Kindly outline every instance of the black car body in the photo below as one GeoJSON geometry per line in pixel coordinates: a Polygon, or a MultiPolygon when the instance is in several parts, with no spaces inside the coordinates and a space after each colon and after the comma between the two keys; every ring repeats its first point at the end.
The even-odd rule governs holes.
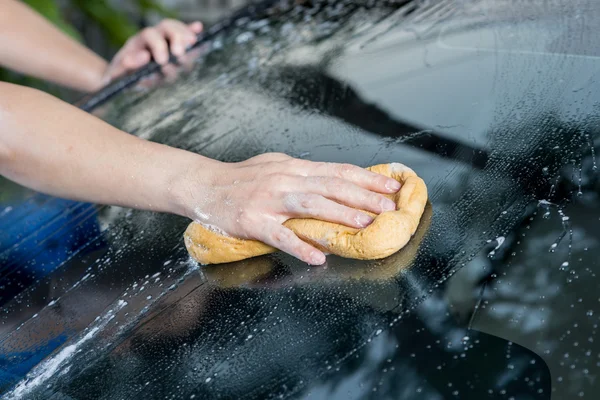
{"type": "MultiPolygon", "coordinates": [[[[121,81],[78,105],[129,133],[233,163],[272,150],[307,159],[368,165],[398,161],[412,167],[427,183],[431,202],[410,246],[385,260],[368,262],[329,257],[325,267],[311,267],[282,254],[215,266],[197,266],[188,256],[181,237],[188,221],[173,216],[71,203],[40,222],[33,231],[5,245],[0,257],[3,289],[19,294],[4,300],[0,321],[0,364],[7,372],[0,384],[6,398],[75,399],[225,398],[524,399],[595,399],[599,397],[600,350],[598,346],[600,206],[596,163],[600,131],[600,36],[600,3],[590,0],[519,1],[515,0],[443,0],[435,1],[275,1],[259,3],[213,29],[188,55],[173,78],[148,69],[121,81]],[[49,252],[51,242],[74,237],[79,237],[45,275],[37,275],[40,252],[49,252]]],[[[59,200],[28,194],[11,197],[0,218],[15,224],[28,213],[14,214],[19,202],[50,208],[59,200]]]]}

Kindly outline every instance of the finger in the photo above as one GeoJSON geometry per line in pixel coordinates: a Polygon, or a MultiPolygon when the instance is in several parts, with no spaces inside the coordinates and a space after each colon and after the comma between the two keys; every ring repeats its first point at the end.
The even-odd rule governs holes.
{"type": "Polygon", "coordinates": [[[170,50],[175,56],[180,57],[184,54],[187,46],[193,43],[196,39],[195,34],[184,24],[178,21],[172,20],[163,20],[156,28],[169,40],[170,50]]]}
{"type": "Polygon", "coordinates": [[[158,64],[162,65],[168,62],[169,58],[169,53],[166,40],[163,36],[157,29],[153,28],[145,28],[140,34],[140,39],[143,43],[145,47],[149,49],[151,54],[154,59],[158,64]]]}
{"type": "Polygon", "coordinates": [[[362,210],[373,212],[377,214],[388,211],[392,211],[396,209],[396,205],[394,201],[379,193],[365,189],[349,181],[340,178],[318,177],[314,177],[299,178],[299,183],[295,183],[296,187],[301,189],[308,193],[317,194],[350,207],[362,210]]]}
{"type": "Polygon", "coordinates": [[[198,34],[202,32],[203,30],[203,25],[202,23],[198,21],[191,22],[193,23],[188,24],[189,29],[193,31],[196,34],[198,34]]]}
{"type": "Polygon", "coordinates": [[[290,217],[307,218],[312,218],[341,224],[358,229],[367,227],[373,220],[369,215],[356,209],[351,208],[335,202],[320,195],[301,193],[294,193],[286,196],[284,203],[285,208],[290,217]]]}
{"type": "Polygon", "coordinates": [[[311,265],[321,265],[325,263],[326,259],[325,255],[319,250],[307,243],[301,240],[289,229],[275,222],[270,222],[265,225],[261,226],[261,231],[259,240],[271,246],[281,250],[311,265]]]}
{"type": "Polygon", "coordinates": [[[382,193],[396,193],[400,188],[400,184],[397,180],[372,172],[360,167],[351,164],[333,163],[317,163],[314,167],[316,172],[309,175],[315,175],[335,177],[347,180],[366,189],[382,193]]]}
{"type": "Polygon", "coordinates": [[[149,51],[145,50],[137,50],[139,51],[132,52],[124,56],[122,64],[125,69],[128,70],[136,69],[146,64],[150,61],[151,57],[149,51]]]}
{"type": "MultiPolygon", "coordinates": [[[[166,20],[167,24],[174,29],[180,32],[184,39],[187,44],[191,44],[196,42],[197,38],[197,32],[193,29],[191,27],[192,24],[186,25],[180,21],[174,20],[166,20]]],[[[200,24],[200,32],[203,29],[202,24],[200,24]]]]}

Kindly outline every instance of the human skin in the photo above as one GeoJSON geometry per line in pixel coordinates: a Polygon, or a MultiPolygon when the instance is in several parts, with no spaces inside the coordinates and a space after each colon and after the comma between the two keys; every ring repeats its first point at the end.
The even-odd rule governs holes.
{"type": "MultiPolygon", "coordinates": [[[[309,263],[318,265],[326,262],[324,254],[298,237],[282,224],[290,218],[314,218],[338,223],[361,229],[372,222],[372,217],[358,210],[379,213],[395,209],[395,203],[384,196],[399,191],[398,181],[352,165],[304,161],[277,153],[265,154],[237,163],[224,163],[190,152],[141,139],[113,127],[95,117],[40,91],[0,82],[0,174],[22,185],[47,194],[82,201],[176,214],[190,218],[232,236],[259,240],[309,263]]],[[[168,60],[168,49],[176,56],[182,55],[203,27],[197,22],[187,26],[177,21],[168,20],[131,38],[121,51],[108,63],[62,33],[21,3],[11,0],[4,0],[0,5],[0,64],[28,74],[83,91],[95,90],[122,73],[142,66],[152,58],[164,65],[168,60]]]]}
{"type": "Polygon", "coordinates": [[[1,0],[0,5],[0,65],[13,70],[83,92],[92,92],[98,90],[115,78],[130,70],[136,69],[148,63],[152,57],[159,64],[166,65],[169,58],[169,49],[177,58],[185,53],[186,48],[195,42],[197,35],[203,28],[201,22],[194,22],[188,25],[176,20],[166,19],[156,26],[146,28],[128,40],[121,50],[115,55],[110,63],[56,28],[49,22],[22,2],[13,0],[1,0]]]}

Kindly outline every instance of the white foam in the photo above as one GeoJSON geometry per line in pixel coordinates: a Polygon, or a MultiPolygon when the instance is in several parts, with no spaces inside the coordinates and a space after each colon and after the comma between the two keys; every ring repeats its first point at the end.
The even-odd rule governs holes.
{"type": "Polygon", "coordinates": [[[89,340],[98,332],[99,328],[95,327],[88,332],[85,336],[76,343],[65,347],[57,354],[44,362],[35,369],[32,375],[36,376],[33,379],[20,382],[18,386],[10,393],[8,395],[7,399],[21,399],[32,390],[54,375],[64,363],[74,355],[78,348],[81,345],[89,340]]]}
{"type": "MultiPolygon", "coordinates": [[[[491,257],[495,255],[497,250],[502,246],[505,241],[505,237],[503,236],[499,236],[499,237],[495,239],[497,243],[496,247],[487,255],[490,257],[491,257]]],[[[489,240],[488,242],[490,242],[489,240]]]]}
{"type": "Polygon", "coordinates": [[[204,222],[209,220],[210,216],[210,215],[203,212],[200,208],[201,207],[196,207],[194,210],[194,214],[195,212],[197,222],[204,222]]]}
{"type": "Polygon", "coordinates": [[[225,236],[229,237],[229,236],[225,231],[214,225],[205,223],[200,223],[202,226],[209,230],[219,234],[223,236],[225,236]]]}
{"type": "Polygon", "coordinates": [[[399,163],[392,163],[391,162],[390,167],[392,171],[397,173],[406,172],[414,172],[412,169],[403,164],[399,163]]]}
{"type": "Polygon", "coordinates": [[[498,243],[494,250],[498,250],[503,244],[505,241],[505,237],[503,236],[498,236],[500,237],[496,238],[497,243],[498,243]]]}
{"type": "Polygon", "coordinates": [[[114,309],[108,311],[102,318],[99,317],[95,320],[101,320],[99,324],[89,330],[90,331],[73,344],[66,346],[56,354],[45,360],[36,366],[12,391],[8,393],[6,399],[22,399],[33,390],[55,375],[62,368],[70,368],[65,364],[77,353],[82,345],[94,337],[108,322],[114,318],[116,313],[122,309],[127,303],[120,300],[114,309]]]}

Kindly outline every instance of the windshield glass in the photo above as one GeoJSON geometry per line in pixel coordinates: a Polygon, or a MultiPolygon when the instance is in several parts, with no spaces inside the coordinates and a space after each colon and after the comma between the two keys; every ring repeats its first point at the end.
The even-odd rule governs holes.
{"type": "Polygon", "coordinates": [[[401,161],[424,178],[431,198],[418,231],[406,248],[382,261],[356,261],[329,256],[325,267],[311,267],[281,253],[230,264],[200,267],[189,259],[181,236],[189,221],[178,217],[62,201],[37,195],[4,201],[0,217],[8,225],[32,216],[34,205],[46,213],[35,217],[31,233],[16,238],[3,231],[2,290],[17,292],[28,275],[34,283],[11,300],[0,300],[0,364],[7,372],[0,377],[0,390],[9,398],[298,398],[322,399],[381,398],[399,399],[494,398],[537,399],[598,398],[600,390],[594,377],[600,372],[600,347],[594,339],[597,329],[600,202],[596,162],[600,89],[598,85],[600,4],[594,1],[441,0],[437,1],[355,1],[277,2],[269,11],[237,20],[190,52],[178,69],[151,75],[92,109],[95,115],[132,134],[232,163],[271,151],[315,161],[348,162],[362,166],[401,161]],[[41,253],[48,255],[49,274],[36,279],[41,253]],[[69,240],[70,249],[58,257],[51,244],[69,240]],[[27,379],[17,378],[21,370],[30,371],[27,379]]]}

